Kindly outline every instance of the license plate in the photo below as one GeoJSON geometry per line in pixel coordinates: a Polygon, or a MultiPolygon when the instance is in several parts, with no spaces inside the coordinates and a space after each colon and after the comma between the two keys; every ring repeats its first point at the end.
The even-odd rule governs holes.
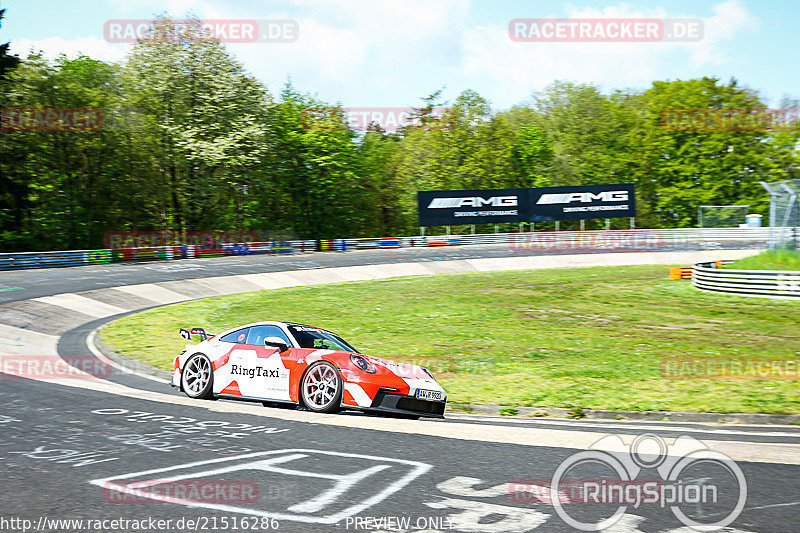
{"type": "Polygon", "coordinates": [[[425,400],[434,401],[443,401],[443,391],[425,390],[421,389],[416,391],[416,398],[425,400]]]}

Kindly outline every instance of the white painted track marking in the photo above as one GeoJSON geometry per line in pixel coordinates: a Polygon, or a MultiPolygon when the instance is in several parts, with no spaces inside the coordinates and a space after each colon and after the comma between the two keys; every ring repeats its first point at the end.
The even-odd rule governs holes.
{"type": "Polygon", "coordinates": [[[179,293],[157,284],[139,284],[137,285],[131,285],[111,287],[113,289],[121,291],[143,298],[150,300],[157,304],[167,304],[180,302],[190,300],[190,296],[183,295],[179,293]]]}
{"type": "Polygon", "coordinates": [[[3,324],[0,324],[0,353],[7,355],[53,355],[57,354],[57,346],[59,337],[3,324]]]}
{"type": "MultiPolygon", "coordinates": [[[[475,416],[454,414],[447,417],[454,420],[478,421],[483,423],[492,422],[526,425],[527,424],[593,428],[598,429],[620,429],[630,431],[638,430],[643,431],[668,431],[684,433],[697,433],[727,435],[775,437],[789,437],[800,438],[800,432],[764,431],[762,432],[715,428],[711,427],[703,428],[664,425],[658,422],[654,422],[650,425],[622,424],[610,422],[593,422],[558,420],[550,420],[538,418],[530,420],[509,417],[505,418],[475,416]]],[[[775,426],[760,426],[773,428],[775,426]]]]}
{"type": "Polygon", "coordinates": [[[375,505],[400,490],[432,468],[429,464],[401,459],[309,449],[287,449],[252,453],[231,457],[221,458],[91,480],[91,484],[110,490],[134,494],[141,497],[192,507],[197,507],[306,523],[333,524],[375,505]],[[165,477],[160,475],[156,478],[160,483],[218,475],[237,471],[258,470],[292,476],[311,477],[335,481],[333,488],[304,503],[294,505],[288,509],[297,508],[297,513],[278,512],[223,504],[203,503],[176,499],[160,493],[148,493],[140,489],[144,477],[189,469],[194,471],[189,474],[165,477]],[[386,484],[383,489],[368,497],[335,513],[323,516],[316,516],[309,514],[335,503],[336,499],[360,481],[380,471],[388,469],[393,465],[401,465],[409,470],[400,477],[386,484]],[[343,475],[325,474],[276,467],[275,464],[304,458],[310,455],[320,455],[382,463],[362,470],[343,475]],[[136,479],[130,484],[119,483],[127,479],[136,479]],[[207,466],[217,467],[205,470],[200,468],[207,466]],[[245,459],[255,459],[248,462],[238,462],[245,459]],[[232,462],[237,463],[229,466],[222,465],[232,462]],[[268,458],[274,455],[280,455],[273,459],[268,458]]]}
{"type": "Polygon", "coordinates": [[[32,300],[60,307],[65,309],[75,311],[96,318],[103,318],[123,313],[129,310],[112,305],[107,304],[91,298],[72,293],[57,294],[57,295],[34,298],[32,300]]]}
{"type": "Polygon", "coordinates": [[[96,346],[94,340],[99,328],[90,333],[86,340],[87,347],[92,354],[99,359],[110,365],[114,368],[123,372],[145,378],[165,385],[169,385],[171,381],[150,375],[138,372],[131,368],[126,367],[106,357],[96,346]]]}
{"type": "MultiPolygon", "coordinates": [[[[267,418],[405,434],[413,434],[472,441],[492,442],[525,446],[579,449],[587,449],[608,433],[535,428],[520,426],[499,426],[479,424],[443,423],[427,420],[405,420],[382,418],[370,416],[321,415],[307,411],[292,411],[268,409],[261,406],[242,402],[201,402],[182,395],[152,392],[133,388],[102,380],[64,380],[43,379],[39,381],[66,386],[91,390],[130,398],[175,405],[184,405],[216,413],[233,413],[253,415],[267,418]]],[[[739,441],[720,441],[700,439],[704,444],[729,456],[733,461],[748,461],[768,463],[800,465],[800,444],[772,443],[758,443],[739,441]]],[[[619,435],[627,442],[632,441],[636,434],[619,435]]]]}

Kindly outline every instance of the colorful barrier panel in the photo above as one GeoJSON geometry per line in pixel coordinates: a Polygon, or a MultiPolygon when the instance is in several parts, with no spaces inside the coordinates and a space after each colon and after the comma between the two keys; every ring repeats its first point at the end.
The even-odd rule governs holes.
{"type": "Polygon", "coordinates": [[[358,248],[358,239],[334,239],[334,251],[352,251],[358,248]]]}
{"type": "Polygon", "coordinates": [[[85,260],[86,264],[103,264],[111,262],[112,258],[111,250],[105,249],[99,250],[93,250],[85,252],[85,260]]]}
{"type": "Polygon", "coordinates": [[[395,237],[385,237],[380,239],[379,244],[380,248],[393,249],[400,248],[401,244],[399,238],[395,237]]]}
{"type": "Polygon", "coordinates": [[[314,240],[299,240],[297,241],[290,241],[292,248],[295,253],[309,253],[317,251],[317,242],[314,240]]]}
{"type": "Polygon", "coordinates": [[[594,252],[598,251],[615,252],[721,249],[759,249],[765,246],[770,228],[677,228],[675,229],[607,230],[505,233],[344,239],[249,242],[226,243],[217,248],[206,248],[196,245],[42,252],[0,253],[0,270],[64,267],[134,261],[153,261],[241,255],[311,253],[317,251],[351,251],[359,249],[456,246],[464,245],[506,244],[514,251],[528,253],[550,253],[557,251],[594,252]]]}

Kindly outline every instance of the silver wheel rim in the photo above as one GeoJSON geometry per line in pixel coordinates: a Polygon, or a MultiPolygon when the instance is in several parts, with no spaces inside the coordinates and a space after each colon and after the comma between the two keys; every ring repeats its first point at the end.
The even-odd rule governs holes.
{"type": "Polygon", "coordinates": [[[312,406],[319,409],[323,409],[332,403],[336,397],[339,385],[336,373],[328,364],[321,364],[313,368],[306,374],[303,384],[303,394],[304,400],[307,406],[312,406]]]}
{"type": "Polygon", "coordinates": [[[196,395],[201,393],[206,387],[211,377],[211,371],[210,364],[205,357],[198,356],[194,358],[189,362],[184,370],[185,389],[191,393],[196,395]]]}

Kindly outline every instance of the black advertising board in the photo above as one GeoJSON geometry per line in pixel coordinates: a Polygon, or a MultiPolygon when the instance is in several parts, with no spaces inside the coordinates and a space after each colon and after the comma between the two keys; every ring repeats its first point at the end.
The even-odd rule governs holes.
{"type": "Polygon", "coordinates": [[[612,184],[577,186],[551,187],[528,189],[461,190],[418,191],[419,226],[440,226],[491,223],[524,222],[600,218],[619,218],[636,216],[634,184],[612,184]]]}
{"type": "Polygon", "coordinates": [[[529,221],[530,189],[497,189],[493,190],[466,190],[418,191],[419,226],[438,226],[529,221]]]}
{"type": "Polygon", "coordinates": [[[610,184],[608,185],[596,185],[553,187],[530,189],[531,197],[530,201],[532,214],[530,221],[541,221],[604,218],[623,218],[636,216],[635,202],[635,190],[633,184],[610,184]]]}

